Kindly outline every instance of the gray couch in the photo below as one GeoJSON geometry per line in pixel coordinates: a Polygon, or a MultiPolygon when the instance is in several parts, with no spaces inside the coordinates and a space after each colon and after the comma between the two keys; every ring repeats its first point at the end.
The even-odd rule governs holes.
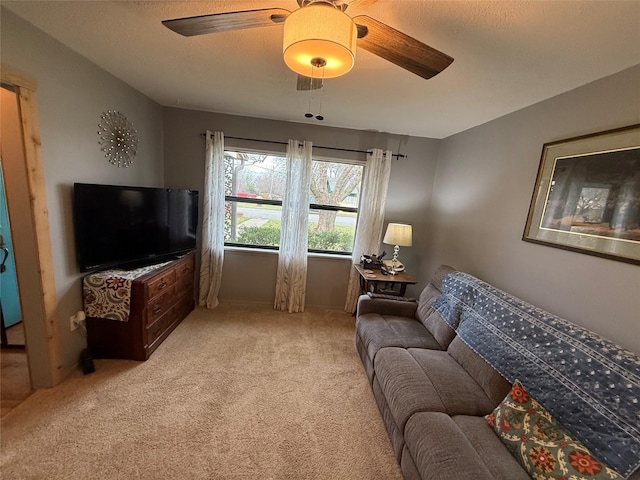
{"type": "MultiPolygon", "coordinates": [[[[471,349],[433,307],[434,302],[440,297],[443,279],[455,270],[447,266],[441,266],[416,302],[363,295],[358,300],[356,327],[356,346],[379,408],[395,454],[405,479],[427,480],[464,479],[480,480],[485,479],[526,480],[530,478],[484,419],[503,399],[511,387],[511,382],[471,349]]],[[[640,478],[640,471],[631,476],[634,480],[640,478]]]]}

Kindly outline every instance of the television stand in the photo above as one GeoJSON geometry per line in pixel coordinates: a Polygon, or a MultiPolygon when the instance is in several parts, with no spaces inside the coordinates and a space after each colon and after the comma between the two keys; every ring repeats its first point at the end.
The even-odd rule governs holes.
{"type": "MultiPolygon", "coordinates": [[[[88,347],[94,358],[117,358],[139,360],[146,360],[195,307],[194,294],[195,252],[191,252],[175,260],[171,261],[162,266],[131,280],[130,302],[128,318],[118,320],[114,314],[109,318],[87,315],[86,323],[87,327],[88,347]]],[[[88,275],[85,279],[83,291],[86,311],[88,301],[95,300],[96,296],[87,286],[88,275]]],[[[106,283],[122,281],[115,276],[108,279],[106,283]]],[[[100,294],[100,298],[109,296],[100,294]]]]}

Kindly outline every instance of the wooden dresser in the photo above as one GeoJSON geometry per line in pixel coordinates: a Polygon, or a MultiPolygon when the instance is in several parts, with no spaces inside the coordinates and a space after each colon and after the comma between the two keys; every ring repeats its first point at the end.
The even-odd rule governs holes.
{"type": "Polygon", "coordinates": [[[94,358],[121,358],[139,360],[146,360],[177,326],[195,307],[194,294],[195,253],[191,252],[180,258],[135,279],[131,282],[130,303],[130,311],[128,321],[123,321],[87,316],[87,325],[88,347],[94,358]]]}

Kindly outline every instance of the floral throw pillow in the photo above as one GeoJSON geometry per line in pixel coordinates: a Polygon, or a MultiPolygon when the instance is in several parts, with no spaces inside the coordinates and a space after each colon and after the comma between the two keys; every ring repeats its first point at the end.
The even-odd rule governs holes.
{"type": "Polygon", "coordinates": [[[489,424],[518,461],[534,480],[623,480],[623,477],[593,457],[588,449],[561,427],[543,407],[527,393],[520,382],[516,380],[510,392],[495,410],[485,418],[489,424]]]}

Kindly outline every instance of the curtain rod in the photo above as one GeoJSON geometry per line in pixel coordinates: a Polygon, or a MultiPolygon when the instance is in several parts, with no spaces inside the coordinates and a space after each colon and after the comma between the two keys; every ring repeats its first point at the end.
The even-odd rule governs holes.
{"type": "MultiPolygon", "coordinates": [[[[253,141],[258,142],[275,144],[282,145],[288,145],[288,142],[273,141],[267,140],[247,138],[242,137],[226,136],[225,134],[225,138],[232,139],[247,141],[253,141]]],[[[339,151],[358,153],[363,153],[367,154],[372,152],[369,151],[331,147],[313,145],[313,148],[326,149],[330,150],[339,151]]],[[[406,158],[406,155],[402,154],[392,154],[392,157],[401,158],[406,158]]],[[[206,136],[206,132],[202,132],[200,136],[206,136]]]]}

